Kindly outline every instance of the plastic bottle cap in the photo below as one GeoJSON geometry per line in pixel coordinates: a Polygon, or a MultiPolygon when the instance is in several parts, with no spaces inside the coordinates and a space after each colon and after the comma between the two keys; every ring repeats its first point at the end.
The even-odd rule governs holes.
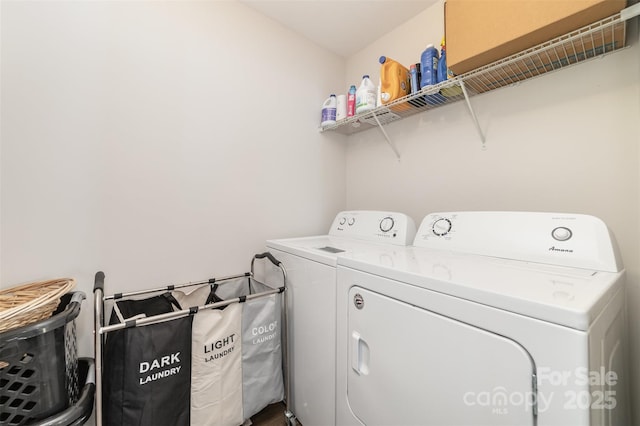
{"type": "Polygon", "coordinates": [[[434,45],[433,44],[429,44],[425,47],[428,49],[434,47],[434,45]]]}
{"type": "Polygon", "coordinates": [[[363,75],[363,80],[365,78],[369,78],[369,75],[363,75]]]}
{"type": "Polygon", "coordinates": [[[330,97],[334,97],[337,95],[333,94],[330,94],[330,97]]]}
{"type": "Polygon", "coordinates": [[[381,56],[379,59],[379,62],[382,64],[384,64],[386,60],[386,57],[385,56],[381,56]]]}

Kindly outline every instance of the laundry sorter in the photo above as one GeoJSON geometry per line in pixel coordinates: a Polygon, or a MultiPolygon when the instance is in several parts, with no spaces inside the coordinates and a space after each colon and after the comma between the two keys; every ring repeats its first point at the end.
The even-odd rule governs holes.
{"type": "Polygon", "coordinates": [[[239,426],[270,404],[284,401],[285,407],[284,416],[288,425],[296,425],[295,415],[289,410],[289,372],[287,364],[287,341],[286,272],[280,261],[267,252],[252,257],[250,271],[237,275],[125,293],[104,295],[104,272],[96,273],[94,290],[95,320],[96,425],[194,425],[239,426]],[[279,270],[283,279],[276,286],[257,280],[254,268],[258,259],[265,276],[273,277],[271,270],[279,270]]]}

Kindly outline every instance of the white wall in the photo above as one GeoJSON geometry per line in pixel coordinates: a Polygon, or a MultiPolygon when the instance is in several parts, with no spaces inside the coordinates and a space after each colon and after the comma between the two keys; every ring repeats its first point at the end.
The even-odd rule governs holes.
{"type": "MultiPolygon", "coordinates": [[[[640,45],[635,31],[631,31],[631,48],[511,87],[474,97],[471,101],[487,139],[487,149],[482,151],[480,140],[464,103],[458,103],[389,124],[385,129],[400,151],[401,158],[398,162],[379,130],[373,129],[353,135],[348,140],[347,163],[347,209],[393,209],[407,213],[418,222],[429,212],[464,210],[509,210],[569,212],[596,215],[607,223],[617,238],[626,268],[631,351],[632,399],[636,419],[640,419],[640,304],[640,119],[640,45]]],[[[358,81],[364,72],[378,76],[377,56],[384,54],[407,65],[417,61],[427,43],[438,45],[443,32],[441,2],[371,45],[347,62],[347,81],[358,81]]]]}
{"type": "MultiPolygon", "coordinates": [[[[21,2],[2,1],[1,6],[2,65],[1,188],[1,286],[6,287],[25,282],[59,276],[74,276],[80,289],[90,297],[95,271],[106,272],[107,294],[246,272],[253,254],[263,251],[265,239],[322,233],[345,203],[345,137],[320,135],[317,130],[322,102],[344,79],[344,60],[314,45],[237,2],[21,2]]],[[[80,355],[91,355],[92,302],[84,302],[79,323],[80,355]]]]}

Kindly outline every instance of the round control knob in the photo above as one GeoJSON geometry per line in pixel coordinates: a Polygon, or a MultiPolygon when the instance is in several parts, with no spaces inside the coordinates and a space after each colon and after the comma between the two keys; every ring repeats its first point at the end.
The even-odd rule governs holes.
{"type": "Polygon", "coordinates": [[[355,218],[351,217],[353,218],[349,218],[348,223],[349,226],[352,226],[355,222],[355,218]]]}
{"type": "Polygon", "coordinates": [[[394,226],[394,222],[393,218],[389,217],[385,217],[380,223],[380,229],[382,232],[386,232],[390,231],[393,227],[394,226]]]}
{"type": "Polygon", "coordinates": [[[441,219],[436,220],[433,225],[432,228],[433,233],[438,236],[443,236],[449,233],[451,229],[452,225],[449,219],[443,218],[439,218],[441,219]]]}
{"type": "Polygon", "coordinates": [[[339,223],[340,225],[344,225],[346,223],[346,219],[347,218],[344,217],[340,218],[339,223]]]}
{"type": "Polygon", "coordinates": [[[572,232],[569,228],[563,227],[558,227],[554,229],[553,228],[552,234],[551,232],[553,238],[558,241],[565,241],[569,240],[572,236],[572,232]]]}

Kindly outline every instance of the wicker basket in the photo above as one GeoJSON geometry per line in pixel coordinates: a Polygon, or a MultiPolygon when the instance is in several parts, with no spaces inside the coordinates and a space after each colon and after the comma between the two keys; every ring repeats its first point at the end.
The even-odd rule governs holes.
{"type": "Polygon", "coordinates": [[[27,325],[40,320],[50,317],[57,307],[60,301],[60,297],[70,291],[75,285],[75,279],[71,278],[60,278],[43,281],[40,281],[17,286],[8,289],[0,290],[0,332],[27,325]]]}

